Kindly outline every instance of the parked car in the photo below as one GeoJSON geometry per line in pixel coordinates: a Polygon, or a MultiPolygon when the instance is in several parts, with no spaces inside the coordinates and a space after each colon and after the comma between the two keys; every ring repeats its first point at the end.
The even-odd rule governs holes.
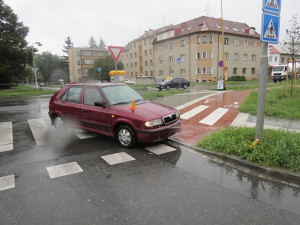
{"type": "Polygon", "coordinates": [[[171,88],[183,88],[185,89],[190,86],[190,82],[183,78],[177,77],[173,78],[170,78],[164,81],[157,83],[156,86],[159,90],[165,89],[168,90],[171,88]]]}
{"type": "Polygon", "coordinates": [[[39,85],[41,87],[45,87],[45,83],[44,82],[40,82],[39,85]]]}
{"type": "Polygon", "coordinates": [[[178,110],[164,105],[147,100],[141,96],[134,90],[126,84],[106,83],[100,83],[96,84],[88,83],[81,84],[68,84],[51,97],[49,104],[49,114],[52,124],[58,129],[62,129],[66,127],[70,127],[82,129],[95,132],[115,138],[121,146],[129,148],[133,146],[138,142],[157,142],[166,139],[177,132],[180,128],[181,122],[178,110]]]}
{"type": "Polygon", "coordinates": [[[131,85],[132,84],[136,84],[136,81],[132,80],[125,80],[125,83],[131,85]]]}

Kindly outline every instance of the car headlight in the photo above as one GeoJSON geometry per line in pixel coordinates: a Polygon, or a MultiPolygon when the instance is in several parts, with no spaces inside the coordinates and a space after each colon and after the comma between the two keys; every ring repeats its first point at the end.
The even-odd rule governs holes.
{"type": "Polygon", "coordinates": [[[179,118],[180,116],[178,109],[176,112],[176,118],[179,118]]]}
{"type": "Polygon", "coordinates": [[[154,120],[145,122],[145,126],[148,127],[153,127],[157,126],[162,125],[162,120],[160,119],[156,119],[154,120]]]}

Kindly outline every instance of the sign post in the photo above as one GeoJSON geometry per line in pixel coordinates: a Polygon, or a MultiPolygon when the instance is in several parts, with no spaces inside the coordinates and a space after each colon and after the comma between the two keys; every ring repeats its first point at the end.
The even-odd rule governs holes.
{"type": "Polygon", "coordinates": [[[118,82],[117,64],[117,62],[120,56],[123,49],[123,47],[112,46],[108,46],[109,49],[115,61],[115,72],[116,70],[115,77],[116,77],[115,82],[118,82]]]}
{"type": "Polygon", "coordinates": [[[263,0],[263,4],[262,27],[261,37],[262,45],[262,55],[260,61],[259,89],[257,107],[256,131],[255,138],[261,140],[263,137],[264,118],[265,110],[266,85],[267,81],[268,69],[268,43],[278,43],[279,37],[279,32],[280,16],[279,16],[281,9],[281,0],[263,0]]]}

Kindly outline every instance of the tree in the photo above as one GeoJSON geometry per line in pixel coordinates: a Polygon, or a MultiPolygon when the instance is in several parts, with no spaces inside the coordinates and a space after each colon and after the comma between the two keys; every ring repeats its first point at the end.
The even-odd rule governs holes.
{"type": "MultiPolygon", "coordinates": [[[[115,62],[111,54],[106,54],[100,57],[94,62],[93,67],[88,72],[89,77],[93,80],[110,81],[110,78],[109,73],[111,70],[115,70],[115,62]],[[98,71],[97,73],[97,68],[99,68],[99,67],[103,70],[99,73],[98,71]],[[100,77],[99,75],[100,73],[100,77]]],[[[124,65],[122,62],[118,61],[117,64],[118,70],[120,70],[124,69],[124,65]]]]}
{"type": "Polygon", "coordinates": [[[101,36],[99,43],[99,48],[102,49],[106,49],[106,45],[103,39],[102,38],[101,36]]]}
{"type": "Polygon", "coordinates": [[[68,82],[69,81],[69,77],[67,69],[66,69],[64,60],[57,55],[53,55],[49,52],[44,52],[40,55],[36,55],[36,59],[35,57],[37,67],[38,69],[38,80],[41,80],[47,82],[58,82],[59,79],[63,79],[68,82]]]}
{"type": "Polygon", "coordinates": [[[292,59],[295,60],[296,58],[300,53],[300,27],[298,26],[297,19],[297,15],[293,15],[291,21],[290,19],[291,24],[291,28],[286,30],[288,37],[287,45],[286,45],[290,52],[292,59]]]}
{"type": "Polygon", "coordinates": [[[92,36],[89,41],[89,47],[92,48],[97,48],[97,45],[95,40],[92,36]]]}
{"type": "Polygon", "coordinates": [[[68,36],[65,40],[65,45],[63,45],[63,47],[62,51],[68,55],[68,50],[72,48],[73,48],[73,43],[70,37],[68,36]]]}
{"type": "Polygon", "coordinates": [[[27,43],[25,39],[29,31],[28,27],[24,26],[22,22],[18,22],[18,18],[16,14],[14,14],[11,8],[5,4],[4,4],[3,0],[0,0],[0,83],[5,83],[16,82],[22,79],[28,75],[28,70],[26,70],[26,64],[32,62],[32,53],[31,48],[27,48],[27,43]]]}

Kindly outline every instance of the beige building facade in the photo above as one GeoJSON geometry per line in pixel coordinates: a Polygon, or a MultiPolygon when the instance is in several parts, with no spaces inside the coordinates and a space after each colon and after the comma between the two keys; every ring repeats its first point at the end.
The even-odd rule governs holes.
{"type": "Polygon", "coordinates": [[[93,67],[94,61],[105,54],[106,54],[110,51],[106,49],[88,48],[70,48],[68,52],[68,61],[70,78],[70,82],[85,82],[89,80],[88,75],[88,70],[93,67]]]}
{"type": "MultiPolygon", "coordinates": [[[[144,35],[128,44],[124,49],[121,56],[128,78],[132,79],[139,76],[151,76],[156,77],[173,76],[171,77],[179,76],[191,81],[200,81],[205,82],[218,80],[223,77],[222,68],[218,66],[219,61],[223,60],[222,28],[220,19],[203,16],[177,25],[171,25],[155,30],[150,30],[144,33],[144,35]]],[[[261,51],[261,44],[259,34],[255,32],[254,28],[242,23],[224,20],[224,53],[226,73],[227,78],[233,76],[242,75],[249,79],[258,79],[261,51]]]]}

